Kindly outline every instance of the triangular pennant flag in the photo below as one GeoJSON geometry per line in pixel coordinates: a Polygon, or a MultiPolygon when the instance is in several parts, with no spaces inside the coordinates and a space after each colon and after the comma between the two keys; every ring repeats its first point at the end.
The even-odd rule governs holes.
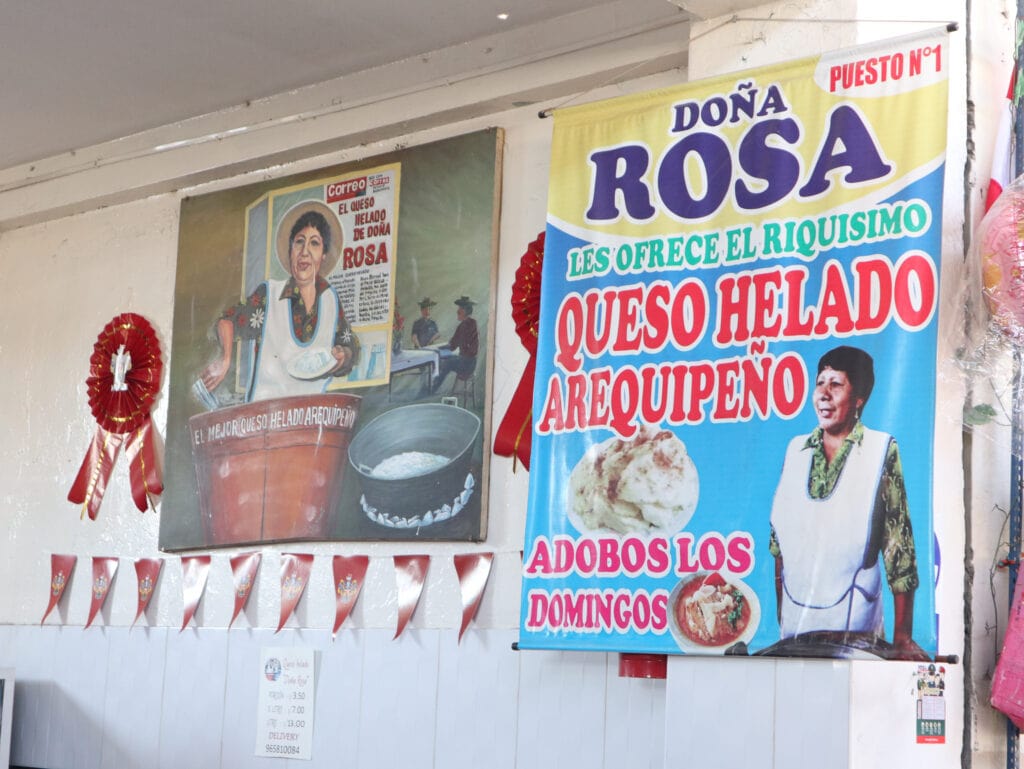
{"type": "Polygon", "coordinates": [[[181,558],[183,577],[183,588],[184,610],[181,631],[185,629],[195,614],[204,592],[211,560],[211,555],[201,555],[197,556],[185,556],[181,558]]]}
{"type": "Polygon", "coordinates": [[[138,599],[137,612],[133,621],[132,627],[146,610],[154,592],[157,584],[163,563],[163,559],[138,558],[135,563],[138,585],[138,599]]]}
{"type": "Polygon", "coordinates": [[[398,619],[394,640],[401,635],[416,609],[422,590],[430,558],[425,555],[410,555],[408,556],[394,556],[394,561],[398,591],[398,619]]]}
{"type": "Polygon", "coordinates": [[[334,588],[336,596],[336,614],[332,637],[336,636],[339,629],[349,615],[359,596],[364,581],[369,559],[364,555],[348,556],[335,555],[333,559],[334,588]]]}
{"type": "Polygon", "coordinates": [[[232,617],[229,623],[229,629],[239,614],[244,608],[249,598],[261,560],[261,554],[256,551],[231,557],[230,562],[233,576],[234,594],[234,607],[232,617]]]}
{"type": "Polygon", "coordinates": [[[280,620],[276,633],[282,629],[294,611],[300,600],[307,584],[313,561],[313,554],[282,554],[281,581],[281,601],[280,620]]]}
{"type": "Polygon", "coordinates": [[[1016,68],[1013,69],[1006,97],[1002,104],[996,138],[993,147],[993,155],[989,182],[983,211],[988,211],[1005,188],[1009,186],[1015,176],[1013,172],[1014,159],[1013,153],[1014,109],[1013,101],[1016,77],[1016,68]]]}
{"type": "Polygon", "coordinates": [[[462,619],[459,635],[459,642],[473,619],[479,607],[489,575],[493,557],[493,553],[480,553],[458,554],[454,555],[454,563],[459,582],[462,601],[462,619]]]}
{"type": "Polygon", "coordinates": [[[85,628],[90,627],[95,617],[105,602],[118,566],[118,557],[93,557],[92,565],[91,604],[87,622],[85,628]]]}
{"type": "Polygon", "coordinates": [[[51,575],[48,605],[40,623],[44,624],[48,616],[59,603],[67,585],[70,581],[77,559],[76,555],[67,555],[51,554],[51,575]]]}

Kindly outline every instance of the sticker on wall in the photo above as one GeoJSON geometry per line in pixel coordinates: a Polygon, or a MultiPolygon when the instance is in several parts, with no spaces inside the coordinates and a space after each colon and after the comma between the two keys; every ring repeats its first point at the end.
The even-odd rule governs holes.
{"type": "Polygon", "coordinates": [[[315,652],[309,648],[284,647],[262,649],[258,692],[255,755],[260,756],[309,760],[311,756],[315,695],[315,652]]]}
{"type": "Polygon", "coordinates": [[[281,604],[279,624],[275,632],[279,632],[285,625],[300,601],[308,581],[313,561],[313,554],[283,554],[281,572],[281,604]]]}
{"type": "Polygon", "coordinates": [[[132,623],[132,627],[145,612],[155,591],[163,563],[162,559],[139,558],[135,562],[135,568],[137,576],[138,592],[137,612],[132,623]]]}
{"type": "Polygon", "coordinates": [[[118,565],[118,557],[93,557],[92,562],[91,603],[87,622],[85,628],[90,627],[94,619],[101,609],[109,593],[118,565]]]}
{"type": "Polygon", "coordinates": [[[369,560],[367,556],[358,555],[354,556],[344,556],[336,555],[333,559],[334,588],[336,597],[336,616],[331,638],[336,637],[339,629],[348,617],[358,598],[363,585],[369,560]]]}
{"type": "Polygon", "coordinates": [[[261,554],[257,552],[251,552],[231,557],[230,562],[233,576],[234,592],[234,607],[232,617],[229,623],[229,629],[241,611],[245,608],[251,592],[261,560],[261,554]]]}
{"type": "Polygon", "coordinates": [[[422,590],[430,559],[427,555],[406,555],[404,556],[394,556],[394,561],[398,594],[398,619],[394,640],[401,635],[416,609],[422,590]]]}
{"type": "Polygon", "coordinates": [[[454,559],[454,564],[459,581],[462,601],[462,620],[459,633],[459,641],[475,616],[481,601],[489,574],[494,553],[470,553],[468,554],[455,554],[454,559]]]}
{"type": "Polygon", "coordinates": [[[51,554],[51,574],[48,604],[40,623],[42,626],[51,612],[59,603],[69,582],[76,563],[77,557],[72,555],[51,554]]]}
{"type": "Polygon", "coordinates": [[[932,663],[926,665],[919,665],[916,674],[917,693],[916,712],[916,739],[918,744],[945,744],[946,710],[945,683],[945,666],[932,663]]]}
{"type": "Polygon", "coordinates": [[[184,611],[181,632],[185,629],[195,614],[204,592],[212,556],[206,555],[182,557],[184,611]]]}

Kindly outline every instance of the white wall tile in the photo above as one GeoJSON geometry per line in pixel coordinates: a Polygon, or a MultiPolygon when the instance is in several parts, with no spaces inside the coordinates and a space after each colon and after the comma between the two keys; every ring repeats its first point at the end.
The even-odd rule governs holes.
{"type": "Polygon", "coordinates": [[[608,654],[587,652],[557,652],[532,650],[521,651],[516,768],[533,769],[537,767],[605,767],[603,758],[608,654]]]}
{"type": "Polygon", "coordinates": [[[784,659],[776,661],[775,690],[775,764],[776,768],[813,766],[817,769],[849,769],[850,663],[845,661],[784,659]]]}
{"type": "Polygon", "coordinates": [[[122,628],[108,628],[109,648],[106,689],[103,707],[101,769],[148,769],[154,765],[157,747],[160,743],[161,711],[163,693],[167,635],[169,631],[165,628],[122,628]]]}
{"type": "Polygon", "coordinates": [[[611,655],[607,671],[607,692],[604,740],[604,766],[610,768],[627,766],[631,769],[661,769],[664,765],[666,680],[624,678],[619,676],[617,655],[611,655]]]}
{"type": "Polygon", "coordinates": [[[359,738],[354,765],[360,769],[389,769],[396,766],[405,769],[432,769],[437,718],[439,636],[437,632],[408,628],[398,640],[392,640],[393,630],[366,630],[362,684],[362,707],[359,717],[359,738]]]}
{"type": "MultiPolygon", "coordinates": [[[[364,736],[359,732],[364,682],[363,660],[366,646],[365,632],[348,630],[343,628],[335,639],[331,640],[330,631],[322,631],[316,648],[320,649],[316,659],[316,705],[312,752],[314,766],[321,767],[356,766],[353,759],[359,752],[359,746],[364,736]]],[[[305,762],[291,761],[295,767],[302,767],[305,762]]]]}
{"type": "Polygon", "coordinates": [[[161,769],[218,769],[221,765],[221,745],[225,703],[228,638],[228,632],[221,630],[194,630],[190,628],[182,632],[168,631],[165,671],[160,719],[160,740],[157,766],[161,769]]]}
{"type": "Polygon", "coordinates": [[[59,733],[51,734],[51,718],[52,704],[57,696],[57,683],[53,676],[53,667],[60,628],[28,626],[19,626],[13,629],[14,658],[11,664],[16,670],[16,675],[11,760],[12,764],[28,766],[45,766],[47,746],[51,740],[59,739],[59,733]]]}
{"type": "Polygon", "coordinates": [[[223,717],[221,736],[220,766],[227,768],[242,767],[281,767],[287,764],[280,759],[255,756],[261,648],[285,645],[272,629],[255,630],[232,630],[227,633],[227,659],[226,663],[223,717]]]}
{"type": "Polygon", "coordinates": [[[50,740],[47,746],[45,767],[67,767],[71,769],[95,769],[99,767],[104,729],[104,707],[108,662],[109,639],[105,627],[94,627],[87,630],[76,627],[63,627],[58,633],[50,675],[56,684],[50,706],[50,733],[58,738],[50,740]]]}
{"type": "Polygon", "coordinates": [[[669,657],[665,710],[665,766],[712,769],[805,769],[801,767],[775,767],[773,756],[775,697],[775,661],[766,659],[669,657]]]}
{"type": "Polygon", "coordinates": [[[515,766],[520,653],[512,650],[511,645],[518,637],[518,631],[475,632],[471,627],[466,633],[459,645],[457,629],[440,633],[440,648],[435,767],[447,769],[511,769],[515,766]]]}

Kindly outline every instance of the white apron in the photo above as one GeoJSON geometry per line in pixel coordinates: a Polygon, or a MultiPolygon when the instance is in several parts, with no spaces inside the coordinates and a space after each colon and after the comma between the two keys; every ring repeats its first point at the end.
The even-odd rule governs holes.
{"type": "Polygon", "coordinates": [[[266,315],[262,331],[262,337],[248,399],[252,401],[295,395],[306,395],[319,393],[325,390],[329,380],[324,378],[305,380],[292,377],[288,372],[288,364],[309,350],[325,349],[329,351],[332,347],[340,309],[336,292],[332,289],[324,290],[318,298],[318,317],[317,326],[309,342],[304,343],[295,337],[292,323],[289,299],[279,299],[286,281],[267,280],[266,315]]]}
{"type": "Polygon", "coordinates": [[[865,428],[863,441],[852,446],[838,480],[830,496],[820,500],[809,497],[808,484],[813,449],[803,448],[808,436],[798,436],[790,442],[772,507],[771,520],[783,558],[783,584],[780,629],[782,639],[817,630],[883,633],[881,594],[881,567],[876,553],[868,553],[875,505],[890,435],[865,428]]]}

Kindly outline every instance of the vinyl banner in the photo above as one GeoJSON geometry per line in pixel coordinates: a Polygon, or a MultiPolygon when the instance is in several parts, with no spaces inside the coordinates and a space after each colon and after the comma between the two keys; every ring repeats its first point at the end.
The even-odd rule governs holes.
{"type": "Polygon", "coordinates": [[[697,654],[770,654],[920,658],[936,651],[932,514],[932,463],[940,252],[949,50],[943,30],[662,90],[556,111],[540,313],[520,647],[697,654]]]}

